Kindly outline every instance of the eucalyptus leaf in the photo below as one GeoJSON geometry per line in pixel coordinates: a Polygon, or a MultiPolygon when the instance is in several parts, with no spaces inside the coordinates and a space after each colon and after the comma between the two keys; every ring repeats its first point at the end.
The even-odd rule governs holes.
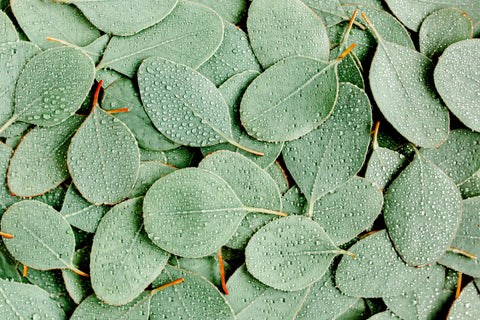
{"type": "Polygon", "coordinates": [[[450,268],[469,275],[473,277],[480,277],[480,231],[479,227],[480,221],[480,217],[479,213],[480,207],[480,197],[474,197],[464,200],[463,201],[463,212],[459,227],[450,248],[455,248],[472,255],[477,258],[468,257],[464,255],[450,251],[447,251],[443,257],[438,262],[450,268]]]}
{"type": "Polygon", "coordinates": [[[60,44],[46,40],[49,37],[67,41],[78,46],[86,46],[100,36],[100,32],[85,18],[79,10],[72,6],[61,3],[57,1],[31,0],[11,0],[10,3],[12,10],[18,23],[30,40],[44,50],[58,46],[60,44]]]}
{"type": "Polygon", "coordinates": [[[135,1],[125,0],[61,0],[61,2],[70,2],[74,4],[78,7],[91,23],[104,32],[122,36],[126,36],[134,34],[157,23],[170,14],[177,4],[178,0],[145,0],[140,3],[135,1]]]}
{"type": "Polygon", "coordinates": [[[168,260],[169,254],[152,244],[144,230],[142,215],[142,198],[134,198],[117,205],[108,212],[98,226],[93,243],[90,264],[92,286],[97,297],[108,304],[121,305],[128,303],[140,295],[149,284],[160,274],[168,260]]]}
{"type": "Polygon", "coordinates": [[[338,288],[346,295],[360,297],[372,297],[370,298],[382,297],[397,296],[411,291],[421,285],[424,280],[431,272],[432,268],[428,266],[420,268],[409,266],[402,261],[396,252],[388,236],[386,230],[382,230],[368,236],[358,242],[348,249],[351,253],[356,255],[355,259],[346,256],[342,258],[336,270],[335,281],[338,288]]]}
{"type": "Polygon", "coordinates": [[[10,256],[2,243],[1,245],[0,243],[0,279],[18,282],[21,282],[21,277],[17,269],[17,262],[10,256]]]}
{"type": "Polygon", "coordinates": [[[16,202],[20,200],[19,198],[11,194],[10,190],[8,189],[7,182],[7,173],[9,165],[10,159],[13,155],[13,151],[6,145],[0,142],[0,182],[1,180],[0,189],[0,218],[4,211],[11,205],[16,202]]]}
{"type": "Polygon", "coordinates": [[[430,14],[422,23],[419,32],[419,42],[420,52],[431,58],[441,55],[446,48],[453,43],[472,38],[473,27],[472,22],[466,14],[460,10],[456,9],[443,9],[430,14]]]}
{"type": "Polygon", "coordinates": [[[102,99],[102,106],[104,110],[109,111],[125,108],[130,109],[126,112],[112,114],[117,118],[121,120],[132,132],[137,140],[140,147],[151,150],[156,150],[160,151],[173,149],[180,146],[168,139],[156,129],[146,113],[142,104],[138,93],[132,81],[127,78],[122,78],[113,83],[105,89],[102,99]]]}
{"type": "Polygon", "coordinates": [[[361,168],[365,160],[370,140],[370,130],[372,122],[370,102],[365,92],[352,84],[341,83],[339,93],[339,99],[332,114],[321,126],[299,139],[286,144],[283,151],[283,158],[290,173],[306,197],[309,203],[308,212],[311,217],[314,204],[317,199],[341,185],[354,176],[361,168]]]}
{"type": "Polygon", "coordinates": [[[325,27],[318,16],[300,0],[284,0],[280,2],[273,0],[254,0],[250,6],[248,12],[247,27],[252,47],[259,61],[266,69],[284,58],[295,56],[304,56],[326,61],[329,59],[329,42],[325,27]]]}
{"type": "Polygon", "coordinates": [[[290,215],[304,215],[306,211],[307,205],[307,200],[301,192],[299,188],[295,185],[288,190],[282,197],[282,211],[290,215]]]}
{"type": "Polygon", "coordinates": [[[50,49],[35,56],[27,63],[18,80],[15,91],[15,111],[12,117],[0,130],[2,131],[15,120],[43,126],[50,126],[60,123],[75,113],[81,106],[93,83],[95,73],[93,61],[82,50],[70,47],[64,47],[50,49]]]}
{"type": "Polygon", "coordinates": [[[111,37],[109,35],[105,34],[104,34],[92,42],[88,45],[81,48],[85,51],[87,55],[91,57],[94,62],[95,65],[99,63],[107,46],[110,41],[111,37]]]}
{"type": "Polygon", "coordinates": [[[462,202],[460,192],[452,180],[441,170],[417,151],[416,158],[407,166],[391,184],[385,194],[384,218],[389,234],[398,253],[406,263],[417,266],[422,266],[438,261],[448,248],[454,237],[460,222],[462,211],[462,202]]]}
{"type": "Polygon", "coordinates": [[[2,43],[15,42],[19,40],[18,34],[12,22],[6,14],[2,11],[0,13],[0,43],[2,43]]]}
{"type": "Polygon", "coordinates": [[[102,81],[102,86],[103,88],[107,88],[116,81],[125,77],[125,76],[118,72],[111,69],[105,68],[106,69],[102,69],[96,70],[95,80],[98,82],[102,81]]]}
{"type": "Polygon", "coordinates": [[[96,205],[89,202],[85,199],[83,197],[76,188],[73,183],[71,183],[66,193],[60,212],[70,224],[86,232],[93,233],[95,232],[100,221],[105,214],[109,209],[109,207],[102,205],[96,205]]]}
{"type": "Polygon", "coordinates": [[[170,173],[171,173],[177,169],[172,166],[163,163],[151,161],[146,162],[141,162],[138,177],[136,181],[133,189],[129,196],[131,198],[139,197],[140,196],[144,196],[148,190],[157,180],[170,173]]]}
{"type": "MultiPolygon", "coordinates": [[[[215,256],[207,256],[200,258],[188,258],[174,257],[172,265],[178,268],[194,273],[203,277],[207,280],[213,284],[218,287],[222,287],[222,281],[220,271],[219,273],[220,268],[219,259],[215,256]]],[[[223,261],[224,265],[224,273],[229,275],[231,270],[229,264],[225,261],[223,261]]]]}
{"type": "MultiPolygon", "coordinates": [[[[89,278],[83,277],[71,271],[72,270],[63,269],[61,270],[66,289],[68,293],[75,303],[79,304],[89,296],[93,291],[89,278]]],[[[83,270],[89,270],[90,252],[91,248],[87,247],[75,251],[73,259],[73,263],[83,270]]]]}
{"type": "Polygon", "coordinates": [[[187,319],[191,318],[206,319],[214,319],[231,320],[235,319],[232,309],[225,299],[215,286],[202,277],[197,275],[175,267],[167,265],[162,273],[154,282],[151,286],[155,287],[161,284],[170,282],[180,278],[185,280],[180,283],[162,290],[157,293],[152,297],[150,307],[150,320],[169,319],[187,319]]]}
{"type": "Polygon", "coordinates": [[[473,38],[478,38],[480,35],[480,22],[478,22],[474,25],[473,30],[473,38]]]}
{"type": "Polygon", "coordinates": [[[50,298],[49,294],[45,291],[36,286],[7,281],[0,279],[0,292],[2,293],[0,296],[0,317],[4,319],[20,320],[25,319],[39,319],[66,320],[67,318],[64,312],[56,302],[50,298]]]}
{"type": "Polygon", "coordinates": [[[33,197],[44,193],[56,187],[70,176],[68,170],[66,162],[67,152],[70,141],[83,120],[83,117],[75,115],[63,122],[57,125],[49,127],[39,127],[35,128],[25,135],[20,144],[16,149],[10,163],[8,174],[8,186],[12,193],[21,197],[33,197]],[[37,164],[32,167],[32,163],[37,164]]]}
{"type": "Polygon", "coordinates": [[[386,311],[379,313],[372,316],[367,319],[368,320],[403,320],[392,312],[390,311],[386,311]]]}
{"type": "Polygon", "coordinates": [[[366,302],[367,300],[361,299],[357,299],[357,300],[350,308],[346,310],[336,318],[334,319],[337,320],[342,320],[361,319],[366,319],[366,317],[370,314],[368,306],[366,302]]]}
{"type": "Polygon", "coordinates": [[[340,1],[336,0],[304,0],[303,2],[319,16],[327,27],[331,26],[350,19],[351,18],[347,16],[342,7],[340,1]]]}
{"type": "MultiPolygon", "coordinates": [[[[19,121],[17,121],[12,124],[4,131],[0,133],[0,137],[3,137],[8,138],[5,141],[9,138],[11,138],[15,139],[19,136],[23,137],[24,136],[31,125],[27,123],[19,121]]],[[[10,112],[9,116],[13,115],[10,112]]],[[[12,147],[12,149],[16,149],[14,148],[12,147]]],[[[18,145],[19,143],[15,144],[18,145]]]]}
{"type": "Polygon", "coordinates": [[[265,170],[273,179],[277,185],[281,194],[283,194],[287,192],[289,188],[289,183],[288,178],[285,171],[277,160],[275,162],[266,167],[265,170]]]}
{"type": "Polygon", "coordinates": [[[344,250],[337,248],[320,225],[308,218],[299,216],[290,216],[285,218],[274,220],[256,232],[249,242],[245,250],[246,264],[249,272],[257,279],[267,285],[279,290],[290,291],[296,291],[305,288],[319,280],[325,273],[334,257],[339,254],[347,254],[344,250]]]}
{"type": "Polygon", "coordinates": [[[50,206],[56,210],[59,211],[65,198],[66,193],[66,189],[62,186],[64,185],[59,185],[59,186],[41,195],[27,199],[39,201],[44,203],[50,206]]]}
{"type": "Polygon", "coordinates": [[[261,72],[262,68],[258,62],[253,52],[248,39],[247,34],[238,27],[227,22],[224,27],[224,37],[220,46],[211,58],[201,65],[197,70],[199,72],[213,82],[218,87],[228,79],[233,76],[247,70],[261,72]]]}
{"type": "Polygon", "coordinates": [[[480,48],[480,39],[472,39],[458,42],[453,44],[446,49],[440,58],[434,72],[435,86],[443,100],[452,113],[469,128],[480,132],[480,118],[478,110],[480,101],[478,84],[480,68],[480,57],[476,54],[480,48]]]}
{"type": "Polygon", "coordinates": [[[478,171],[477,173],[460,185],[458,186],[461,193],[464,199],[473,197],[480,196],[480,176],[478,171]]]}
{"type": "Polygon", "coordinates": [[[4,239],[4,242],[10,253],[23,264],[36,269],[44,270],[65,268],[78,271],[72,262],[75,244],[73,232],[67,221],[56,211],[51,207],[38,201],[32,200],[25,200],[20,202],[13,204],[3,216],[1,222],[2,232],[13,235],[13,239],[4,239]]]}
{"type": "Polygon", "coordinates": [[[159,23],[132,36],[126,37],[113,37],[104,54],[102,61],[97,67],[98,69],[108,67],[128,76],[132,77],[143,60],[152,56],[157,56],[187,65],[194,69],[210,58],[219,46],[223,38],[223,23],[220,17],[212,10],[204,6],[188,1],[179,1],[172,13],[159,23]]]}
{"type": "Polygon", "coordinates": [[[368,163],[364,177],[377,184],[377,185],[382,191],[389,185],[394,177],[403,169],[407,162],[407,160],[404,155],[395,151],[391,150],[387,148],[377,147],[374,146],[374,149],[371,154],[368,163]]]}
{"type": "Polygon", "coordinates": [[[238,24],[246,13],[247,6],[248,0],[196,0],[195,2],[205,5],[211,8],[217,12],[223,19],[233,24],[238,24]]]}
{"type": "Polygon", "coordinates": [[[137,178],[140,164],[140,157],[137,143],[132,133],[124,123],[95,106],[90,114],[79,129],[73,138],[68,153],[68,166],[72,179],[82,196],[90,202],[97,205],[118,203],[127,197],[131,191],[137,178]]]}
{"type": "Polygon", "coordinates": [[[456,299],[451,308],[448,315],[447,320],[472,320],[477,319],[480,312],[480,295],[478,291],[473,282],[471,282],[464,288],[460,294],[460,296],[456,299]]]}
{"type": "Polygon", "coordinates": [[[172,166],[176,168],[184,168],[190,166],[193,159],[194,155],[192,148],[183,146],[181,147],[165,151],[159,151],[147,150],[140,148],[140,156],[142,162],[152,161],[159,162],[172,166]]]}

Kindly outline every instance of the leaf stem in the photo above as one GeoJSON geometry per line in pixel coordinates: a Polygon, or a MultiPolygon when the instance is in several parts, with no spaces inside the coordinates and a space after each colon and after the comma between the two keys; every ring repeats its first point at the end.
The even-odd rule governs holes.
{"type": "Polygon", "coordinates": [[[163,285],[152,290],[151,293],[153,295],[162,290],[168,287],[173,285],[178,284],[184,281],[184,278],[180,278],[178,279],[173,281],[169,283],[163,285]]]}
{"type": "Polygon", "coordinates": [[[232,139],[233,140],[228,139],[227,142],[240,149],[249,153],[259,156],[264,156],[264,153],[257,151],[254,150],[244,146],[240,144],[234,140],[232,139]]]}
{"type": "Polygon", "coordinates": [[[477,256],[474,255],[460,249],[454,248],[450,248],[446,251],[448,251],[465,256],[471,259],[476,260],[477,260],[477,256]]]}
{"type": "Polygon", "coordinates": [[[348,54],[349,53],[356,47],[356,43],[354,43],[348,47],[343,53],[338,56],[335,60],[337,63],[344,59],[348,54]]]}
{"type": "Polygon", "coordinates": [[[222,286],[223,290],[227,296],[229,294],[226,285],[225,276],[224,265],[221,248],[220,248],[217,254],[219,262],[220,271],[221,277],[222,286]]]}
{"type": "Polygon", "coordinates": [[[313,216],[314,210],[314,203],[316,202],[312,201],[309,201],[308,206],[307,216],[310,218],[314,217],[313,216]]]}
{"type": "Polygon", "coordinates": [[[4,132],[8,127],[16,121],[17,117],[18,116],[14,114],[4,125],[0,127],[0,133],[4,132]]]}
{"type": "Polygon", "coordinates": [[[383,39],[376,29],[373,24],[368,18],[365,14],[365,13],[361,12],[363,13],[361,14],[363,18],[366,22],[367,24],[374,34],[374,35],[377,39],[378,42],[382,42],[383,40],[383,39]]]}
{"type": "Polygon", "coordinates": [[[89,275],[82,271],[78,269],[74,266],[70,266],[68,269],[72,271],[81,276],[88,277],[89,277],[89,275]]]}
{"type": "Polygon", "coordinates": [[[458,278],[456,291],[455,295],[455,299],[457,299],[459,296],[461,292],[462,280],[463,273],[462,272],[458,272],[458,278]]]}
{"type": "Polygon", "coordinates": [[[243,209],[248,212],[255,212],[269,214],[281,216],[287,217],[287,214],[282,212],[268,209],[260,208],[248,207],[244,207],[243,209]]]}
{"type": "MultiPolygon", "coordinates": [[[[353,12],[352,18],[351,18],[344,35],[340,44],[340,46],[345,45],[348,40],[351,29],[355,21],[356,16],[358,12],[358,9],[355,9],[354,14],[353,12]]],[[[363,31],[366,28],[362,26],[364,28],[363,31]]]]}
{"type": "Polygon", "coordinates": [[[23,277],[26,277],[27,275],[28,270],[28,266],[24,265],[23,266],[23,277]]]}
{"type": "Polygon", "coordinates": [[[378,131],[380,123],[379,120],[376,124],[375,128],[373,132],[373,150],[377,150],[379,147],[379,145],[377,139],[378,131]]]}
{"type": "Polygon", "coordinates": [[[100,80],[98,83],[97,87],[95,91],[92,104],[92,108],[94,108],[98,103],[98,99],[101,87],[102,87],[103,81],[104,80],[100,80]]]}
{"type": "Polygon", "coordinates": [[[128,108],[120,108],[122,109],[118,109],[106,111],[108,114],[121,113],[130,111],[130,109],[128,108]]]}
{"type": "Polygon", "coordinates": [[[10,234],[6,233],[0,232],[0,237],[4,237],[10,239],[12,239],[14,236],[10,234]]]}

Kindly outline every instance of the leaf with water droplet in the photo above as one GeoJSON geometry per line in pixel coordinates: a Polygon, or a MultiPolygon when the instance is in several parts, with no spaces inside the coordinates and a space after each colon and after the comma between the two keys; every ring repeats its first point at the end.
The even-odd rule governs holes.
{"type": "Polygon", "coordinates": [[[308,200],[309,206],[308,212],[311,216],[315,201],[324,194],[333,190],[353,177],[361,168],[365,160],[370,140],[370,130],[372,123],[370,102],[365,92],[352,84],[340,83],[339,98],[332,114],[321,126],[299,139],[286,144],[283,151],[284,160],[290,173],[308,200]]]}
{"type": "MultiPolygon", "coordinates": [[[[282,211],[282,206],[280,197],[280,192],[274,180],[262,169],[252,161],[240,154],[229,151],[218,151],[203,159],[198,166],[201,169],[207,170],[221,177],[232,189],[244,206],[255,208],[263,208],[278,211],[282,211]]],[[[245,216],[232,238],[225,244],[229,247],[237,249],[243,249],[254,233],[264,225],[278,217],[271,215],[267,215],[253,212],[245,216]]]]}
{"type": "Polygon", "coordinates": [[[288,190],[282,197],[282,211],[290,215],[304,215],[306,212],[307,204],[307,200],[301,192],[299,188],[295,185],[288,190]]]}
{"type": "Polygon", "coordinates": [[[168,139],[156,129],[146,113],[136,89],[132,81],[127,78],[122,78],[113,83],[105,89],[102,99],[102,108],[107,111],[116,110],[124,108],[130,109],[126,112],[115,113],[114,116],[122,121],[132,132],[135,136],[140,147],[145,149],[162,151],[176,148],[180,145],[173,142],[168,139]]]}
{"type": "Polygon", "coordinates": [[[21,278],[20,274],[17,269],[17,263],[13,257],[8,253],[6,249],[3,244],[0,244],[0,279],[8,280],[10,281],[21,282],[21,278]]]}
{"type": "Polygon", "coordinates": [[[132,191],[129,196],[131,198],[139,197],[140,196],[144,196],[150,187],[159,179],[172,172],[177,169],[175,167],[158,162],[149,161],[147,162],[141,162],[139,172],[139,174],[134,187],[132,191]]]}
{"type": "MultiPolygon", "coordinates": [[[[59,185],[59,186],[41,195],[35,197],[29,198],[27,199],[36,200],[42,202],[50,206],[56,210],[59,211],[65,198],[66,192],[66,190],[63,185],[59,185]]],[[[22,198],[17,198],[20,199],[22,198]]]]}
{"type": "Polygon", "coordinates": [[[197,70],[199,72],[213,82],[218,87],[228,79],[233,76],[247,70],[261,72],[262,70],[253,52],[246,34],[238,27],[227,22],[226,21],[224,28],[224,37],[222,43],[212,57],[200,66],[197,70]]]}
{"type": "Polygon", "coordinates": [[[181,319],[188,319],[193,316],[199,319],[214,319],[231,320],[235,319],[232,309],[223,296],[214,285],[201,276],[192,273],[169,265],[167,265],[164,270],[157,279],[153,282],[152,287],[156,287],[161,284],[170,282],[182,277],[184,281],[174,286],[163,289],[154,295],[151,300],[150,309],[150,320],[170,319],[172,320],[181,319]]]}
{"type": "Polygon", "coordinates": [[[49,127],[39,127],[35,128],[25,135],[20,144],[16,149],[10,163],[8,174],[8,186],[12,193],[21,197],[33,197],[44,193],[56,187],[70,176],[68,170],[66,162],[67,152],[72,137],[84,119],[81,116],[75,115],[63,122],[57,125],[49,127]],[[32,167],[32,163],[37,164],[32,167]]]}
{"type": "Polygon", "coordinates": [[[247,23],[248,32],[253,50],[259,61],[265,69],[283,59],[292,56],[305,56],[327,61],[329,57],[329,42],[325,27],[318,16],[300,0],[284,0],[280,2],[273,0],[255,0],[249,7],[247,23]]]}
{"type": "Polygon", "coordinates": [[[379,313],[378,313],[368,318],[367,320],[401,320],[403,319],[397,316],[397,315],[390,311],[384,311],[379,313]]]}
{"type": "Polygon", "coordinates": [[[270,143],[258,140],[248,135],[241,123],[239,111],[240,103],[244,93],[248,86],[259,74],[257,71],[245,71],[230,78],[221,85],[218,89],[227,103],[232,121],[232,132],[234,140],[249,148],[263,153],[263,156],[256,155],[242,150],[228,143],[222,143],[207,147],[201,149],[204,156],[219,150],[228,150],[238,152],[255,162],[261,167],[265,168],[272,164],[279,155],[283,147],[283,143],[279,142],[275,143],[270,143]]]}
{"type": "Polygon", "coordinates": [[[72,140],[68,153],[68,167],[74,183],[78,190],[86,200],[94,204],[115,204],[126,198],[131,191],[137,178],[140,164],[140,159],[138,145],[131,131],[122,122],[98,107],[94,107],[91,113],[78,130],[72,140]]]}
{"type": "Polygon", "coordinates": [[[443,9],[434,12],[427,17],[424,20],[419,31],[419,43],[420,51],[431,59],[441,55],[446,48],[453,43],[472,38],[473,27],[470,18],[463,12],[457,9],[443,9]]]}
{"type": "Polygon", "coordinates": [[[388,186],[394,177],[403,169],[407,162],[405,156],[395,151],[377,146],[374,145],[374,149],[371,154],[368,163],[365,174],[365,178],[376,183],[379,188],[383,190],[388,186]]]}
{"type": "Polygon", "coordinates": [[[33,0],[11,0],[10,4],[15,17],[20,26],[30,40],[44,50],[58,46],[59,44],[47,40],[48,37],[64,40],[79,46],[86,46],[100,36],[100,32],[83,16],[79,10],[72,6],[53,1],[33,0]]]}
{"type": "Polygon", "coordinates": [[[4,319],[41,319],[66,320],[67,318],[64,312],[56,302],[52,300],[47,292],[34,285],[12,282],[0,279],[0,291],[2,294],[0,297],[0,316],[4,319]]]}
{"type": "Polygon", "coordinates": [[[479,227],[480,223],[480,218],[479,214],[480,208],[480,197],[474,197],[464,200],[463,201],[463,209],[461,221],[455,237],[450,246],[453,248],[461,250],[473,256],[469,257],[455,252],[451,250],[447,251],[443,257],[438,262],[452,269],[456,270],[474,277],[480,277],[480,231],[479,227]]]}
{"type": "Polygon", "coordinates": [[[334,319],[337,320],[343,320],[360,319],[364,319],[370,314],[372,314],[367,303],[368,299],[358,299],[351,307],[346,310],[336,318],[334,319]]]}
{"type": "Polygon", "coordinates": [[[478,290],[475,286],[474,282],[470,282],[462,291],[460,295],[454,302],[450,310],[448,315],[447,320],[473,320],[478,319],[478,315],[480,314],[480,295],[478,290]]]}
{"type": "Polygon", "coordinates": [[[348,249],[351,253],[356,255],[355,259],[346,256],[341,259],[336,271],[335,281],[338,288],[344,293],[351,296],[372,298],[394,296],[408,292],[421,285],[425,278],[430,274],[431,270],[430,266],[419,268],[409,266],[402,261],[396,252],[387,234],[386,230],[382,230],[374,233],[361,240],[348,249]]]}
{"type": "Polygon", "coordinates": [[[385,40],[376,30],[370,21],[369,25],[378,41],[377,50],[373,59],[369,76],[369,80],[373,96],[380,110],[384,116],[397,131],[414,144],[427,148],[437,147],[447,138],[449,127],[449,116],[448,111],[434,90],[431,76],[434,66],[431,60],[416,51],[385,40]]]}
{"type": "Polygon", "coordinates": [[[75,245],[75,241],[72,229],[66,220],[55,210],[51,207],[38,201],[32,200],[25,200],[12,205],[3,216],[1,222],[2,232],[15,236],[11,239],[4,239],[4,243],[11,254],[22,263],[33,268],[43,270],[67,268],[77,272],[78,271],[72,262],[75,245]]]}
{"type": "MultiPolygon", "coordinates": [[[[63,269],[61,270],[66,289],[68,293],[75,303],[79,304],[89,296],[93,291],[89,278],[83,277],[75,273],[70,270],[63,269]]],[[[82,270],[89,270],[89,264],[91,248],[90,247],[86,247],[75,251],[74,256],[73,263],[77,266],[82,270]]]]}
{"type": "Polygon", "coordinates": [[[66,193],[60,212],[72,226],[74,226],[86,232],[93,233],[95,232],[100,221],[105,214],[109,209],[109,207],[102,205],[96,205],[89,202],[85,199],[83,197],[76,188],[73,183],[71,183],[66,193]]]}
{"type": "Polygon", "coordinates": [[[12,22],[6,14],[2,11],[0,13],[0,43],[2,43],[15,42],[19,40],[18,34],[12,22]]]}
{"type": "Polygon", "coordinates": [[[280,219],[271,222],[256,232],[249,242],[245,250],[246,264],[249,272],[257,279],[267,285],[279,290],[294,291],[300,290],[316,282],[324,275],[333,259],[337,254],[349,254],[345,251],[337,248],[320,225],[308,218],[300,216],[292,216],[280,219]]]}
{"type": "Polygon", "coordinates": [[[98,69],[108,67],[128,76],[132,77],[143,60],[153,56],[157,56],[196,68],[209,59],[221,44],[223,37],[223,23],[220,17],[212,10],[204,6],[188,1],[179,1],[172,13],[159,23],[132,36],[126,37],[114,36],[105,51],[102,62],[97,67],[98,69]]]}
{"type": "Polygon", "coordinates": [[[462,211],[462,202],[460,192],[452,180],[441,170],[417,151],[416,158],[407,166],[391,184],[385,194],[384,217],[389,234],[398,253],[406,263],[417,266],[427,265],[438,261],[448,248],[454,237],[460,222],[462,211]]]}
{"type": "Polygon", "coordinates": [[[1,180],[0,189],[0,218],[4,211],[11,205],[16,202],[20,200],[18,197],[13,196],[7,186],[7,173],[9,165],[10,159],[13,155],[13,151],[9,147],[2,143],[0,143],[0,182],[1,180]]]}
{"type": "MultiPolygon", "coordinates": [[[[188,258],[174,257],[169,264],[184,270],[194,273],[203,277],[219,288],[222,286],[222,281],[220,271],[219,259],[215,256],[208,256],[200,258],[188,258]]],[[[223,261],[224,265],[224,270],[225,274],[230,274],[231,269],[229,265],[226,261],[223,261]]]]}
{"type": "Polygon", "coordinates": [[[480,132],[480,118],[478,110],[478,106],[480,103],[480,91],[478,83],[480,82],[480,59],[477,54],[480,49],[480,39],[472,39],[458,42],[453,44],[446,49],[440,58],[434,72],[435,86],[443,100],[452,113],[469,128],[480,132]]]}
{"type": "Polygon", "coordinates": [[[278,161],[275,161],[265,168],[265,170],[273,179],[277,185],[279,189],[279,190],[282,195],[288,191],[289,187],[289,183],[288,178],[286,172],[278,161]]]}
{"type": "Polygon", "coordinates": [[[97,297],[108,304],[119,305],[126,304],[134,299],[160,274],[168,260],[170,254],[153,245],[145,232],[142,217],[142,198],[135,198],[117,205],[106,214],[98,226],[93,243],[90,264],[92,286],[97,297]]]}
{"type": "Polygon", "coordinates": [[[86,52],[87,55],[91,57],[94,62],[95,65],[98,64],[101,59],[106,48],[106,47],[110,41],[111,37],[107,34],[104,34],[88,45],[81,48],[86,52]]]}
{"type": "Polygon", "coordinates": [[[477,172],[477,173],[460,185],[458,186],[463,198],[465,199],[473,197],[480,196],[480,172],[477,172]]]}
{"type": "Polygon", "coordinates": [[[349,20],[349,18],[343,9],[341,5],[340,1],[336,0],[304,0],[303,2],[319,16],[322,20],[327,28],[331,26],[335,25],[341,22],[349,20]]]}
{"type": "Polygon", "coordinates": [[[236,24],[240,23],[242,19],[246,12],[247,6],[247,0],[198,0],[195,2],[202,4],[211,8],[217,12],[221,17],[232,24],[236,24]]]}

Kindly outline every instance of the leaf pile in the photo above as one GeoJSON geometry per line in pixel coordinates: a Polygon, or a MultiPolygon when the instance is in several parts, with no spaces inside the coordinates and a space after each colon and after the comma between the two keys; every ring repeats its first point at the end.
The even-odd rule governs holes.
{"type": "Polygon", "coordinates": [[[348,4],[335,0],[142,0],[0,0],[0,219],[0,318],[41,320],[274,319],[282,320],[341,319],[480,319],[480,38],[479,1],[356,0],[348,4]]]}

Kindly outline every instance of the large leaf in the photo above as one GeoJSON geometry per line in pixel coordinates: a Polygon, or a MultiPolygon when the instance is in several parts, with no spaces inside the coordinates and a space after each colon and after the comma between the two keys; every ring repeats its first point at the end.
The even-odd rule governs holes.
{"type": "Polygon", "coordinates": [[[309,213],[311,216],[315,201],[320,197],[333,190],[353,177],[361,168],[364,163],[370,140],[370,130],[372,122],[370,102],[365,92],[357,87],[347,83],[341,83],[339,93],[339,99],[331,116],[319,127],[300,139],[287,143],[283,151],[284,160],[290,173],[308,200],[309,206],[309,213]]]}
{"type": "Polygon", "coordinates": [[[86,46],[100,36],[100,32],[83,16],[79,10],[72,6],[60,3],[56,1],[32,0],[12,0],[10,3],[15,17],[22,29],[31,41],[43,49],[47,49],[60,45],[54,42],[48,41],[47,37],[63,40],[78,46],[86,46]]]}
{"type": "Polygon", "coordinates": [[[344,293],[351,296],[362,297],[372,297],[370,298],[396,296],[408,292],[421,285],[424,280],[431,272],[431,267],[426,267],[418,268],[409,266],[402,261],[396,252],[385,230],[382,230],[366,237],[349,248],[350,253],[357,255],[355,259],[345,256],[341,260],[336,271],[335,281],[338,288],[344,293]]]}
{"type": "Polygon", "coordinates": [[[13,239],[4,239],[4,242],[10,253],[23,264],[36,269],[44,270],[65,268],[77,271],[72,261],[75,247],[75,241],[72,229],[66,220],[56,211],[51,207],[38,201],[30,200],[24,200],[11,206],[3,216],[1,222],[2,232],[13,235],[13,239]]]}
{"type": "Polygon", "coordinates": [[[450,310],[448,315],[447,320],[473,320],[478,319],[478,315],[480,314],[480,295],[478,291],[473,282],[470,282],[462,291],[459,297],[455,301],[450,310]]]}
{"type": "Polygon", "coordinates": [[[167,16],[173,9],[176,5],[178,0],[146,0],[138,2],[127,0],[61,0],[61,2],[70,2],[75,4],[90,21],[99,29],[106,33],[123,36],[131,35],[157,23],[167,16]]]}
{"type": "Polygon", "coordinates": [[[438,261],[448,248],[454,237],[460,222],[462,211],[462,202],[459,190],[450,178],[436,166],[417,151],[417,157],[399,175],[391,184],[387,190],[385,195],[384,218],[388,231],[397,251],[404,261],[411,265],[422,266],[438,261]]]}
{"type": "Polygon", "coordinates": [[[95,106],[91,113],[84,122],[73,138],[68,153],[68,167],[75,185],[84,198],[95,204],[115,204],[126,198],[131,191],[137,178],[140,164],[140,159],[138,145],[131,131],[120,121],[99,108],[95,106]]]}
{"type": "Polygon", "coordinates": [[[158,56],[196,68],[211,57],[222,41],[223,35],[223,24],[221,18],[212,10],[189,1],[180,1],[171,14],[167,16],[164,20],[152,27],[142,31],[135,35],[127,37],[113,37],[106,50],[103,59],[97,68],[109,67],[132,78],[143,60],[152,56],[158,56]]]}
{"type": "Polygon", "coordinates": [[[142,215],[142,198],[135,198],[117,205],[107,213],[98,226],[93,243],[90,264],[92,286],[97,297],[109,304],[122,305],[131,301],[141,294],[144,290],[162,271],[170,255],[164,251],[152,244],[144,230],[142,215]]]}
{"type": "Polygon", "coordinates": [[[38,127],[29,132],[22,140],[20,144],[16,149],[10,163],[8,174],[8,186],[12,193],[18,196],[25,197],[33,197],[44,193],[56,187],[70,176],[68,170],[66,162],[67,152],[72,137],[82,122],[84,117],[74,115],[63,122],[57,125],[50,127],[38,127]],[[37,165],[32,166],[33,162],[37,165]]]}
{"type": "Polygon", "coordinates": [[[67,318],[64,312],[56,302],[50,298],[49,294],[45,291],[36,286],[7,281],[5,280],[0,280],[0,317],[3,319],[15,320],[32,319],[66,320],[67,318]]]}
{"type": "Polygon", "coordinates": [[[320,225],[308,218],[299,216],[291,216],[280,219],[271,222],[256,232],[249,242],[245,250],[246,264],[249,272],[257,279],[267,285],[279,290],[294,291],[300,290],[318,281],[325,273],[334,257],[339,254],[348,253],[336,247],[320,225]]]}
{"type": "Polygon", "coordinates": [[[266,69],[284,58],[292,56],[306,56],[321,60],[327,61],[329,57],[329,42],[325,27],[319,17],[300,0],[284,0],[280,2],[273,0],[256,0],[249,6],[247,25],[249,35],[254,52],[262,66],[266,69]]]}
{"type": "Polygon", "coordinates": [[[468,127],[476,131],[480,131],[480,114],[479,116],[480,90],[478,84],[480,80],[479,74],[480,70],[480,57],[476,54],[480,49],[480,39],[472,39],[458,42],[448,47],[440,58],[434,72],[435,86],[446,105],[454,115],[468,127]]]}

